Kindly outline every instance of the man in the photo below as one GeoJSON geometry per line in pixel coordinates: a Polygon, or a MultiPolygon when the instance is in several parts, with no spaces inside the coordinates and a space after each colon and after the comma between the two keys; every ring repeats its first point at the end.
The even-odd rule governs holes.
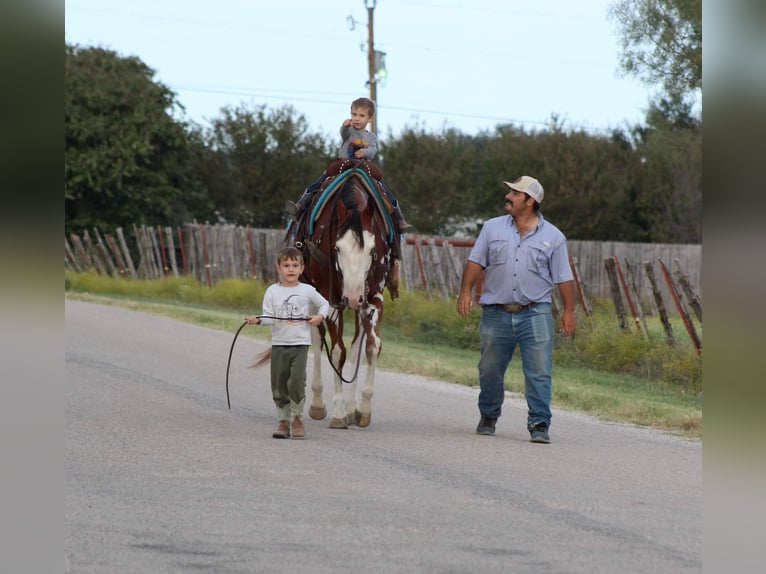
{"type": "Polygon", "coordinates": [[[478,366],[480,387],[478,403],[481,418],[476,430],[481,435],[494,435],[496,422],[500,416],[504,397],[504,375],[518,343],[525,382],[525,396],[528,406],[527,428],[533,443],[549,443],[553,333],[551,310],[551,295],[554,284],[558,285],[564,308],[559,327],[564,337],[574,333],[575,327],[573,275],[569,263],[565,237],[559,229],[545,220],[539,210],[544,194],[543,186],[531,176],[523,176],[513,182],[504,182],[506,216],[496,217],[485,222],[465,265],[456,307],[459,314],[465,317],[473,307],[472,290],[484,273],[484,284],[479,303],[483,308],[480,325],[481,355],[478,366]]]}

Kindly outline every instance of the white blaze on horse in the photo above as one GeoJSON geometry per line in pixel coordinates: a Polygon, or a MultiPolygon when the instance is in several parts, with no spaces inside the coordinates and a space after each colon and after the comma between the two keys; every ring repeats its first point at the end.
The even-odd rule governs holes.
{"type": "MultiPolygon", "coordinates": [[[[303,250],[305,267],[303,279],[315,286],[333,307],[324,324],[330,337],[329,352],[334,373],[333,407],[330,428],[346,428],[350,425],[369,426],[371,419],[371,408],[377,360],[382,348],[380,329],[383,313],[386,279],[391,261],[391,242],[394,237],[393,225],[374,181],[363,171],[356,167],[339,175],[316,198],[309,210],[305,222],[296,230],[289,230],[285,241],[303,250]],[[353,369],[343,369],[347,362],[347,351],[343,336],[345,310],[354,313],[354,332],[350,345],[355,365],[353,369]],[[360,391],[356,383],[362,353],[366,360],[364,380],[360,391]]],[[[315,419],[325,419],[327,412],[323,396],[321,373],[322,351],[318,331],[314,331],[314,371],[311,383],[312,397],[308,415],[315,419]]]]}

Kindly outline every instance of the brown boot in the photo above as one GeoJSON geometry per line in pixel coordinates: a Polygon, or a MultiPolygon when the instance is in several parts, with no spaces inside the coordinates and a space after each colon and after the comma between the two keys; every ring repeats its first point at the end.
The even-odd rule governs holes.
{"type": "Polygon", "coordinates": [[[400,234],[408,233],[414,231],[415,227],[408,223],[405,219],[401,210],[398,201],[393,209],[392,216],[395,223],[398,229],[400,234]]]}
{"type": "Polygon", "coordinates": [[[273,432],[272,437],[274,438],[285,439],[290,437],[290,431],[289,426],[287,420],[280,420],[277,429],[273,432]]]}
{"type": "Polygon", "coordinates": [[[293,439],[303,439],[305,436],[305,429],[302,420],[297,416],[293,418],[292,425],[292,435],[291,435],[293,439]]]}

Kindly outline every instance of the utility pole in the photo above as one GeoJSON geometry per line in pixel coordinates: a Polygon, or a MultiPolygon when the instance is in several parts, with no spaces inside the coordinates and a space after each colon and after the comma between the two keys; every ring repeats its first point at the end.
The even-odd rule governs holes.
{"type": "Polygon", "coordinates": [[[377,134],[377,121],[378,113],[377,98],[376,73],[373,26],[373,12],[376,5],[376,0],[364,0],[368,13],[368,72],[369,96],[376,106],[376,112],[371,121],[371,131],[377,134]]]}

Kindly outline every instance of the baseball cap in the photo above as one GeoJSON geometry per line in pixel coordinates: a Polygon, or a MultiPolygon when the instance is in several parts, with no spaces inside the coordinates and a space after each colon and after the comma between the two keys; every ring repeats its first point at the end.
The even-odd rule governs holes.
{"type": "Polygon", "coordinates": [[[511,189],[528,194],[531,197],[536,200],[539,205],[542,201],[544,196],[544,189],[537,179],[524,175],[513,182],[503,181],[504,185],[511,189]]]}

